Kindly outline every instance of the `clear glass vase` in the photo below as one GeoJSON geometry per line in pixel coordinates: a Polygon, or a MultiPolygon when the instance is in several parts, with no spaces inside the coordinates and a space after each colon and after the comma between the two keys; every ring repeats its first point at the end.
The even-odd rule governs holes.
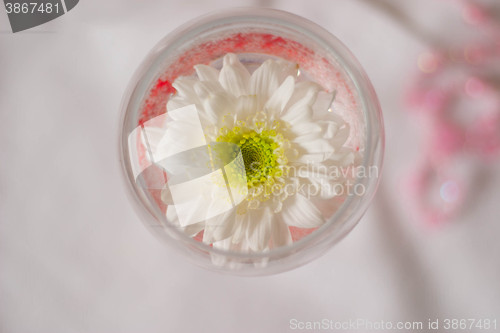
{"type": "MultiPolygon", "coordinates": [[[[130,190],[131,199],[144,223],[164,241],[185,254],[186,258],[206,268],[241,275],[260,275],[277,273],[302,265],[319,256],[345,236],[358,222],[366,210],[376,190],[381,170],[384,148],[384,138],[382,114],[374,89],[360,65],[347,48],[336,38],[319,26],[303,18],[281,11],[266,9],[235,9],[199,18],[179,28],[162,39],[147,56],[133,77],[123,98],[120,145],[120,151],[125,178],[130,190]],[[326,95],[334,98],[323,100],[318,117],[322,119],[342,119],[348,131],[342,150],[352,152],[349,167],[333,170],[338,174],[329,178],[342,176],[343,182],[328,199],[311,199],[325,223],[312,229],[298,226],[287,226],[285,231],[292,241],[282,246],[266,246],[261,252],[243,247],[225,249],[205,241],[201,232],[195,235],[188,232],[189,227],[169,220],[167,211],[174,203],[166,199],[166,187],[173,191],[173,175],[169,173],[172,162],[168,158],[160,162],[154,158],[148,140],[152,140],[149,129],[161,129],[171,111],[167,112],[166,104],[176,94],[175,83],[179,77],[197,78],[194,67],[200,64],[209,65],[220,71],[226,54],[234,54],[251,74],[267,59],[281,59],[287,63],[296,64],[296,81],[310,81],[320,86],[326,95]]],[[[199,161],[206,157],[207,147],[213,147],[208,142],[206,146],[189,151],[190,156],[199,161]]],[[[194,193],[180,193],[196,196],[197,186],[182,187],[194,193]]],[[[243,156],[237,155],[245,161],[245,146],[235,146],[243,156]]],[[[248,223],[257,225],[266,221],[250,217],[248,223]]],[[[196,117],[196,107],[193,114],[183,109],[182,117],[196,117]]],[[[223,168],[227,164],[214,165],[211,159],[212,167],[209,171],[223,168]]],[[[186,161],[184,171],[195,169],[186,161]]],[[[196,212],[201,207],[187,206],[196,212]]],[[[203,221],[197,221],[197,226],[203,227],[203,221]]],[[[176,209],[178,213],[182,210],[180,203],[176,209]]],[[[236,209],[233,194],[232,207],[236,209]]],[[[224,173],[226,184],[229,177],[224,173]]],[[[206,215],[207,208],[202,206],[206,215]]]]}

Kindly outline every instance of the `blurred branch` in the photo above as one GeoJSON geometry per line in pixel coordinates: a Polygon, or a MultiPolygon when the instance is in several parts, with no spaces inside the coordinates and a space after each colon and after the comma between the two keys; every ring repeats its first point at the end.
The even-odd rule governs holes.
{"type": "Polygon", "coordinates": [[[435,47],[441,44],[440,40],[434,35],[429,33],[420,27],[412,18],[412,17],[402,10],[400,6],[398,6],[399,2],[395,1],[387,0],[358,0],[384,13],[391,18],[406,30],[413,35],[418,38],[421,42],[430,46],[435,47]]]}

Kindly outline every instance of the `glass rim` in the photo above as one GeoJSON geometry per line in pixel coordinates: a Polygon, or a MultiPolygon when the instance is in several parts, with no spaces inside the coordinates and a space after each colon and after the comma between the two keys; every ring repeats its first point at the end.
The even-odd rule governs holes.
{"type": "MultiPolygon", "coordinates": [[[[152,49],[141,63],[129,82],[121,104],[121,123],[119,142],[119,149],[123,176],[136,205],[136,211],[146,212],[149,218],[159,223],[163,228],[167,228],[175,234],[175,239],[169,232],[168,237],[177,242],[182,241],[182,247],[191,246],[204,253],[227,257],[238,262],[249,260],[286,258],[300,252],[309,245],[315,248],[336,243],[340,240],[356,225],[367,209],[377,189],[382,170],[385,141],[381,108],[372,85],[357,59],[341,41],[322,27],[307,19],[281,10],[262,8],[233,8],[207,14],[185,23],[161,39],[152,49]],[[329,52],[335,54],[336,58],[342,65],[357,91],[362,113],[365,120],[365,137],[362,166],[367,167],[376,166],[379,172],[375,183],[356,177],[356,184],[367,185],[366,193],[360,197],[348,196],[338,209],[325,223],[309,234],[291,244],[256,253],[250,253],[220,250],[194,239],[172,225],[167,225],[145,206],[140,194],[134,189],[131,168],[127,162],[129,158],[127,136],[125,132],[128,111],[137,91],[139,85],[151,68],[154,60],[160,60],[163,51],[169,43],[180,42],[188,36],[219,26],[235,24],[248,24],[250,21],[258,25],[269,24],[297,30],[311,38],[329,52]],[[337,221],[342,221],[339,226],[345,230],[337,235],[333,235],[337,221]],[[353,213],[345,212],[352,207],[357,208],[353,213]]],[[[148,226],[155,225],[141,220],[148,226]]],[[[231,270],[222,266],[216,269],[221,269],[231,270]]],[[[206,263],[204,267],[211,268],[206,263]]]]}

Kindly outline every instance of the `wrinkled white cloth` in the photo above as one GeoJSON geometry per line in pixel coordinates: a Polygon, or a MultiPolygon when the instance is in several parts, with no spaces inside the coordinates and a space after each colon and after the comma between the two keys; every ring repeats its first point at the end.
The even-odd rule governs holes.
{"type": "Polygon", "coordinates": [[[6,14],[0,11],[0,331],[5,333],[60,332],[285,332],[292,329],[294,323],[319,320],[422,321],[450,318],[496,319],[500,326],[499,206],[500,176],[497,164],[482,167],[490,171],[467,202],[460,216],[441,229],[430,231],[412,218],[401,203],[401,181],[419,155],[420,131],[402,107],[402,94],[420,53],[427,49],[429,36],[444,41],[459,41],[467,31],[460,19],[460,11],[445,1],[387,1],[395,11],[360,0],[203,1],[199,0],[174,1],[84,0],[69,13],[42,26],[15,35],[10,32],[6,14]],[[259,6],[264,5],[286,10],[313,20],[340,38],[355,54],[373,82],[383,108],[387,134],[386,157],[382,183],[373,204],[358,226],[330,252],[305,266],[283,274],[259,278],[241,278],[209,272],[195,266],[157,240],[140,222],[128,199],[117,152],[120,101],[131,76],[148,51],[165,35],[190,19],[214,10],[235,6],[259,6]]]}

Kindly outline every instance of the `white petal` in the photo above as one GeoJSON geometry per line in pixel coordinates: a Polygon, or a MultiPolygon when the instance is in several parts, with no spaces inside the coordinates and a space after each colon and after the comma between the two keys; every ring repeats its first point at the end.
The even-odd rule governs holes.
{"type": "Polygon", "coordinates": [[[294,90],[295,81],[292,76],[288,76],[283,82],[280,86],[272,95],[265,105],[264,108],[272,113],[276,114],[280,114],[283,110],[287,104],[294,90]]]}
{"type": "Polygon", "coordinates": [[[203,237],[203,242],[210,244],[211,243],[223,240],[229,238],[233,234],[235,226],[235,214],[236,210],[235,209],[224,213],[212,218],[205,220],[205,231],[203,237]]]}
{"type": "Polygon", "coordinates": [[[311,108],[306,106],[307,107],[305,107],[301,109],[295,109],[293,113],[289,112],[281,116],[281,118],[289,123],[293,126],[304,122],[308,122],[308,123],[312,121],[312,110],[311,108]]]}
{"type": "Polygon", "coordinates": [[[206,144],[205,138],[202,131],[200,123],[197,118],[178,117],[178,115],[173,111],[171,121],[166,122],[164,129],[164,134],[160,141],[157,143],[156,148],[151,150],[153,154],[154,161],[158,163],[167,157],[176,155],[181,152],[206,144]]]}
{"type": "Polygon", "coordinates": [[[189,97],[176,95],[175,95],[170,98],[167,103],[166,107],[167,111],[171,111],[190,105],[194,104],[198,110],[199,111],[203,109],[202,104],[200,100],[196,94],[193,95],[189,97]]]}
{"type": "Polygon", "coordinates": [[[344,145],[348,138],[350,133],[350,127],[346,122],[345,124],[342,128],[338,129],[338,130],[334,137],[333,137],[329,140],[332,145],[338,149],[339,149],[344,145]]]}
{"type": "Polygon", "coordinates": [[[198,100],[195,102],[190,101],[183,97],[177,96],[172,96],[167,103],[167,112],[172,111],[194,104],[197,110],[200,117],[201,122],[202,126],[205,126],[213,123],[213,121],[206,112],[202,102],[198,100]]]}
{"type": "Polygon", "coordinates": [[[185,227],[184,229],[184,233],[190,237],[194,237],[195,236],[204,229],[205,225],[204,222],[199,222],[185,227]]]}
{"type": "Polygon", "coordinates": [[[195,92],[194,91],[194,85],[199,81],[197,80],[192,78],[184,77],[180,76],[182,77],[178,77],[173,83],[172,86],[176,89],[176,93],[177,95],[189,98],[197,98],[197,96],[195,92]]]}
{"type": "Polygon", "coordinates": [[[283,222],[281,214],[277,214],[272,222],[271,239],[273,247],[279,247],[288,245],[292,243],[292,239],[290,231],[288,226],[283,222]]]}
{"type": "MultiPolygon", "coordinates": [[[[166,216],[167,222],[176,227],[180,230],[184,232],[187,236],[192,237],[196,236],[198,233],[204,229],[204,222],[197,223],[190,225],[186,227],[181,227],[179,221],[175,208],[172,204],[167,207],[166,216]]],[[[163,191],[162,193],[162,201],[163,199],[163,191]]]]}
{"type": "Polygon", "coordinates": [[[337,195],[336,191],[340,190],[337,185],[345,180],[344,179],[342,172],[348,172],[341,170],[341,166],[331,161],[333,163],[322,163],[296,164],[294,165],[296,173],[300,180],[300,193],[307,197],[318,196],[324,199],[328,199],[337,195]]]}
{"type": "Polygon", "coordinates": [[[330,199],[335,197],[339,195],[345,191],[343,183],[338,182],[333,180],[325,180],[320,182],[312,181],[312,179],[301,178],[301,187],[299,193],[300,194],[306,197],[312,198],[313,197],[318,197],[322,199],[330,199]]]}
{"type": "Polygon", "coordinates": [[[311,179],[315,181],[319,180],[322,178],[327,178],[329,170],[328,169],[329,166],[323,163],[293,163],[292,165],[296,172],[296,176],[298,177],[311,179]]]}
{"type": "Polygon", "coordinates": [[[224,89],[232,94],[236,97],[248,94],[248,87],[250,79],[250,75],[248,71],[239,61],[236,55],[232,54],[227,54],[224,58],[223,63],[224,63],[219,75],[219,81],[224,89]]]}
{"type": "Polygon", "coordinates": [[[199,81],[195,79],[183,77],[178,77],[172,85],[177,90],[175,94],[171,97],[167,103],[167,110],[170,111],[183,107],[188,105],[195,104],[198,109],[202,106],[199,97],[194,88],[199,81]]]}
{"type": "Polygon", "coordinates": [[[327,115],[332,113],[328,111],[331,107],[336,95],[336,91],[333,92],[319,91],[315,102],[312,107],[313,107],[313,111],[315,116],[317,115],[321,116],[326,114],[327,115]]]}
{"type": "MultiPolygon", "coordinates": [[[[317,84],[310,81],[304,81],[300,82],[297,82],[295,85],[294,92],[288,103],[288,104],[285,109],[286,110],[287,110],[303,98],[312,91],[316,93],[322,91],[322,87],[317,84]]],[[[311,106],[315,105],[314,104],[314,100],[312,103],[311,101],[311,106]]]]}
{"type": "Polygon", "coordinates": [[[166,212],[166,216],[167,222],[168,222],[175,226],[180,226],[179,220],[177,214],[173,205],[171,205],[167,207],[166,212]]]}
{"type": "Polygon", "coordinates": [[[194,67],[201,82],[202,81],[217,81],[219,76],[219,71],[213,67],[205,65],[200,64],[195,66],[194,67]]]}
{"type": "Polygon", "coordinates": [[[273,213],[277,213],[281,211],[283,204],[281,200],[279,200],[279,198],[275,196],[273,196],[273,197],[269,204],[273,212],[273,213]]]}
{"type": "Polygon", "coordinates": [[[194,86],[194,90],[196,94],[197,94],[200,100],[203,100],[209,96],[209,95],[214,94],[223,93],[224,91],[223,87],[222,87],[218,81],[198,81],[194,86]]]}
{"type": "Polygon", "coordinates": [[[255,114],[258,109],[258,105],[257,98],[255,95],[244,95],[246,96],[242,96],[238,97],[236,105],[236,109],[237,119],[240,120],[244,121],[250,116],[254,114],[255,114]]]}
{"type": "Polygon", "coordinates": [[[320,163],[324,161],[329,158],[333,155],[331,151],[327,152],[306,153],[301,154],[295,161],[295,162],[306,163],[320,163]]]}
{"type": "Polygon", "coordinates": [[[168,111],[170,111],[189,105],[193,104],[192,102],[183,97],[174,95],[168,101],[166,107],[168,111]]]}
{"type": "Polygon", "coordinates": [[[335,148],[334,147],[329,140],[328,140],[320,138],[309,141],[307,141],[297,142],[297,144],[300,148],[297,149],[305,154],[310,154],[319,153],[328,155],[335,152],[335,148]]]}
{"type": "Polygon", "coordinates": [[[222,121],[223,116],[227,114],[233,114],[236,107],[236,99],[233,95],[226,93],[220,93],[208,96],[203,102],[204,110],[209,118],[214,124],[218,124],[218,122],[222,121]]]}
{"type": "Polygon", "coordinates": [[[309,86],[302,98],[297,101],[292,105],[286,108],[281,118],[293,125],[300,122],[312,122],[312,107],[311,107],[315,100],[316,96],[318,92],[317,87],[313,85],[309,86]]]}
{"type": "Polygon", "coordinates": [[[262,107],[264,104],[270,97],[273,93],[279,87],[280,83],[278,75],[279,71],[277,67],[279,65],[271,59],[266,61],[258,68],[252,73],[249,86],[249,93],[258,96],[259,105],[262,107]]]}
{"type": "MultiPolygon", "coordinates": [[[[170,187],[166,186],[162,189],[161,194],[161,198],[163,202],[169,206],[171,206],[173,207],[174,204],[170,189],[168,188],[170,187]]],[[[166,215],[168,220],[169,217],[173,219],[177,219],[177,214],[173,215],[175,212],[174,213],[175,208],[171,208],[172,211],[168,212],[168,210],[166,215]],[[172,215],[168,215],[171,214],[173,214],[172,215]]]]}
{"type": "Polygon", "coordinates": [[[311,122],[298,122],[300,123],[295,123],[291,130],[297,137],[292,141],[299,142],[310,141],[321,137],[322,133],[322,127],[318,124],[311,122]]]}
{"type": "Polygon", "coordinates": [[[327,162],[330,160],[335,161],[339,166],[344,167],[353,164],[355,161],[356,157],[360,156],[360,154],[357,154],[353,152],[350,148],[342,148],[340,151],[330,155],[328,158],[327,162]]]}
{"type": "Polygon", "coordinates": [[[313,104],[316,98],[318,91],[314,88],[309,88],[303,98],[302,98],[292,105],[290,107],[287,111],[287,113],[292,113],[298,109],[299,110],[303,109],[306,107],[312,107],[313,104]]]}
{"type": "MultiPolygon", "coordinates": [[[[143,142],[142,142],[144,146],[151,150],[151,152],[154,156],[162,139],[165,134],[165,129],[160,128],[156,127],[146,126],[144,128],[145,136],[140,135],[142,140],[143,138],[143,142]]],[[[147,154],[148,159],[149,158],[149,154],[147,154]]]]}
{"type": "Polygon", "coordinates": [[[322,130],[323,138],[328,139],[329,139],[333,138],[336,134],[339,128],[339,124],[334,121],[330,121],[324,120],[322,121],[318,121],[318,125],[321,126],[322,130]]]}
{"type": "Polygon", "coordinates": [[[245,231],[247,235],[253,234],[267,215],[266,216],[267,210],[268,209],[249,209],[246,214],[248,220],[246,226],[246,231],[245,231]]]}
{"type": "Polygon", "coordinates": [[[247,240],[249,246],[251,250],[259,252],[265,250],[268,246],[271,235],[271,227],[272,217],[271,212],[267,209],[261,209],[259,213],[260,213],[260,219],[254,218],[250,221],[250,225],[248,229],[247,240]]]}
{"type": "Polygon", "coordinates": [[[286,224],[290,226],[294,226],[302,228],[312,228],[321,226],[324,222],[324,219],[320,212],[313,204],[309,199],[300,194],[297,194],[287,199],[284,203],[285,207],[283,208],[282,215],[283,220],[286,224]]]}
{"type": "Polygon", "coordinates": [[[232,53],[229,53],[225,55],[223,59],[223,66],[230,65],[240,64],[241,66],[241,63],[236,55],[232,53]]]}
{"type": "Polygon", "coordinates": [[[235,244],[240,244],[244,241],[251,218],[252,213],[249,213],[253,211],[251,211],[244,214],[237,214],[235,220],[235,226],[232,238],[232,242],[235,244]]]}
{"type": "MultiPolygon", "coordinates": [[[[215,248],[226,251],[230,251],[232,246],[230,238],[224,240],[215,242],[212,243],[214,248],[215,248]]],[[[210,254],[212,255],[212,260],[214,264],[218,264],[222,265],[226,262],[226,258],[227,257],[214,254],[210,254]]]]}

